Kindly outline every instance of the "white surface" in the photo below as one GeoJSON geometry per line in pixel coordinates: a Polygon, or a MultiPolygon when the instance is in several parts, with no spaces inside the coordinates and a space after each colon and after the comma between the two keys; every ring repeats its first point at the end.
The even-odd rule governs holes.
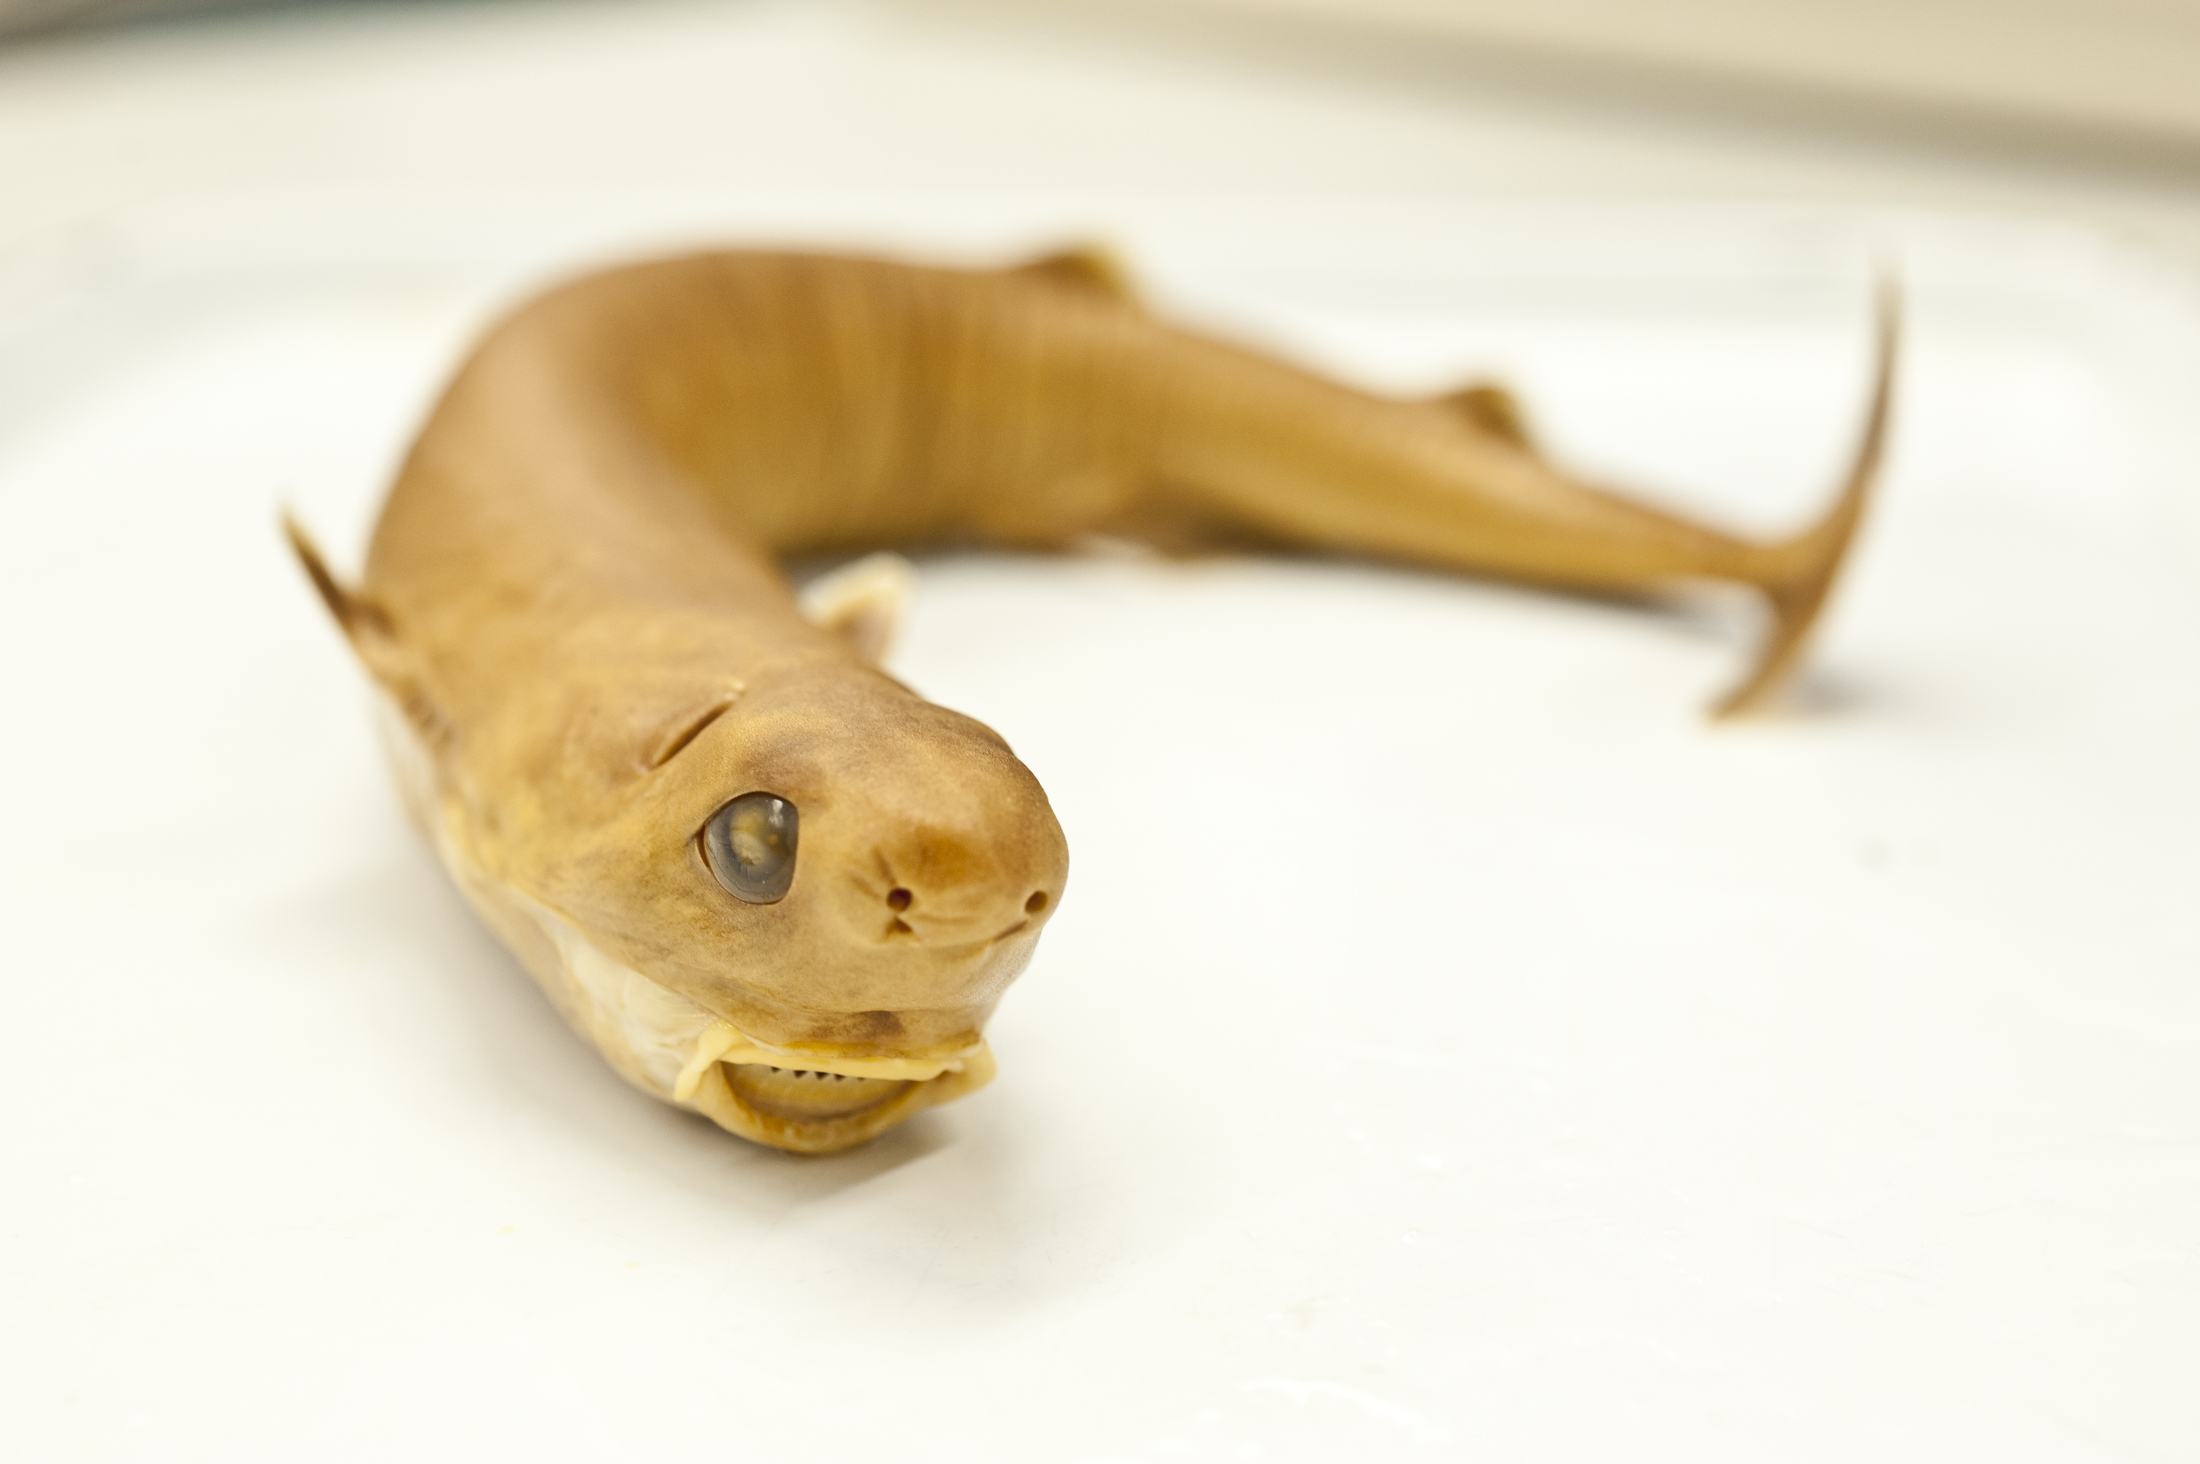
{"type": "Polygon", "coordinates": [[[1143,0],[1157,4],[1384,29],[1425,44],[1508,47],[1515,64],[1599,61],[1665,71],[1674,85],[1750,85],[1772,94],[1784,89],[1826,94],[1861,112],[1891,104],[1928,108],[1988,125],[2016,120],[2066,129],[2118,129],[2189,147],[2200,138],[2200,104],[2191,80],[2200,50],[2200,5],[2191,0],[2036,0],[1982,7],[1974,0],[1669,0],[1652,7],[1613,0],[1543,0],[1528,6],[1503,0],[1143,0]]]}
{"type": "Polygon", "coordinates": [[[1095,194],[1010,198],[877,188],[832,196],[570,195],[458,204],[402,191],[140,211],[24,255],[0,282],[0,659],[8,681],[1,861],[13,953],[0,1066],[0,1435],[10,1457],[1216,1459],[2185,1459],[2200,1455],[2200,923],[2191,910],[2200,820],[2194,286],[2127,245],[2040,226],[1878,213],[1095,194]],[[1004,252],[1100,221],[1172,305],[1401,390],[1502,368],[1570,458],[1747,524],[1791,523],[1830,487],[1861,390],[1864,259],[1892,239],[1912,283],[1915,327],[1887,490],[1821,645],[1803,716],[1713,732],[1696,711],[1745,661],[1748,624],[1721,604],[1653,613],[1369,568],[1230,560],[1186,566],[965,557],[926,562],[901,674],[1002,729],[1050,788],[1075,851],[1068,905],[993,1029],[999,1084],[849,1157],[805,1162],[756,1150],[620,1087],[472,921],[404,827],[369,737],[366,696],[273,532],[279,500],[355,547],[395,452],[471,324],[514,284],[568,259],[675,236],[877,238],[938,251],[1004,252]]]}

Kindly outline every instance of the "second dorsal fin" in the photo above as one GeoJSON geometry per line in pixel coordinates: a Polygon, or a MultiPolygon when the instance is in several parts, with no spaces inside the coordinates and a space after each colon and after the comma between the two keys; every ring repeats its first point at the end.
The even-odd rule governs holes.
{"type": "Polygon", "coordinates": [[[1112,251],[1101,245],[1088,243],[1044,255],[1012,268],[1011,273],[1106,296],[1126,304],[1139,304],[1126,272],[1112,251]]]}

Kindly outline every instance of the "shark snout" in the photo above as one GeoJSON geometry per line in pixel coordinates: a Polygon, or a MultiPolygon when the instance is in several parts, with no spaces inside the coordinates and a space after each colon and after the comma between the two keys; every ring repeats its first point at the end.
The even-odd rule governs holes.
{"type": "Polygon", "coordinates": [[[959,947],[988,943],[1024,933],[1043,923],[1059,900],[1066,873],[1066,858],[1047,858],[1049,841],[1022,839],[1024,847],[998,848],[944,830],[923,830],[914,837],[879,847],[853,892],[878,940],[911,942],[928,947],[959,947]]]}

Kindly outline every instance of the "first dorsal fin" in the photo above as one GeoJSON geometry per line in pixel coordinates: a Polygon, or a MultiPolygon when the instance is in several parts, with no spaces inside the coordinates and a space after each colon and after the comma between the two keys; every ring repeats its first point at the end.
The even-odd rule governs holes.
{"type": "Polygon", "coordinates": [[[1524,451],[1535,452],[1537,447],[1517,399],[1505,387],[1489,382],[1479,382],[1436,398],[1435,403],[1459,415],[1481,430],[1524,451]]]}
{"type": "Polygon", "coordinates": [[[1114,253],[1103,245],[1088,243],[1040,256],[1012,269],[1011,273],[1102,295],[1126,304],[1139,303],[1126,271],[1114,253]]]}

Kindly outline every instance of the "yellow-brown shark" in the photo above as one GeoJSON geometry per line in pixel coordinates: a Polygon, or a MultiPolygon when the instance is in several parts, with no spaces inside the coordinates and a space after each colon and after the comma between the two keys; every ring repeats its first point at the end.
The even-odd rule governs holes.
{"type": "Polygon", "coordinates": [[[1891,299],[1882,297],[1876,381],[1849,479],[1821,522],[1783,543],[1750,543],[1576,480],[1534,450],[1506,394],[1489,386],[1434,400],[1387,400],[1161,321],[1139,306],[1103,255],[1082,250],[992,272],[788,253],[719,252],[612,269],[547,292],[491,329],[433,411],[391,489],[358,584],[341,584],[294,525],[291,543],[379,691],[407,804],[473,905],[623,1077],[763,1144],[810,1153],[843,1149],[992,1076],[984,1025],[1063,899],[1069,864],[1065,839],[1038,780],[984,724],[926,701],[878,669],[898,575],[870,560],[799,604],[776,560],[944,540],[1055,547],[1103,533],[1175,546],[1233,536],[1595,591],[1628,591],[1685,579],[1731,580],[1762,592],[1774,619],[1765,650],[1720,713],[1761,706],[1792,668],[1857,526],[1886,434],[1896,335],[1891,299]]]}

